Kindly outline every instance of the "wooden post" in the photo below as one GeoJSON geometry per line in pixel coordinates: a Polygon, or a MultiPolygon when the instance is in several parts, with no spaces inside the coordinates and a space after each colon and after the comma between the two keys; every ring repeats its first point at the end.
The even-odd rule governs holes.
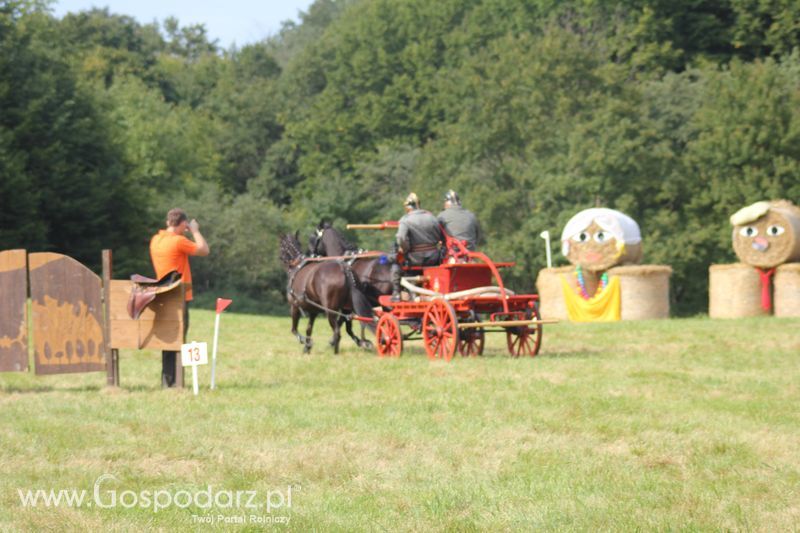
{"type": "MultiPolygon", "coordinates": [[[[185,374],[180,351],[178,351],[176,355],[175,370],[175,387],[181,389],[185,387],[185,374]]],[[[184,331],[181,333],[184,344],[186,341],[186,336],[185,334],[187,330],[186,325],[186,320],[188,316],[186,309],[185,290],[186,292],[185,284],[181,283],[180,292],[181,290],[181,300],[183,304],[184,322],[184,331]]]]}
{"type": "Polygon", "coordinates": [[[105,350],[107,377],[107,386],[119,387],[119,355],[118,350],[110,347],[111,341],[110,298],[110,289],[112,274],[112,251],[107,249],[102,251],[102,270],[104,313],[104,322],[103,331],[105,350]]]}

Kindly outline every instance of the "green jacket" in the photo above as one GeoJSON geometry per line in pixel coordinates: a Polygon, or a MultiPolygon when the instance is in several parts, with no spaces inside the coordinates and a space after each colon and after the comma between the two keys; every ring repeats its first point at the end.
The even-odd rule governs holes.
{"type": "Polygon", "coordinates": [[[453,206],[439,213],[438,220],[444,228],[448,235],[457,239],[466,241],[468,250],[474,251],[481,237],[481,230],[476,216],[470,211],[460,206],[453,206]]]}
{"type": "Polygon", "coordinates": [[[396,238],[398,244],[405,254],[407,259],[413,264],[425,264],[438,262],[441,247],[444,243],[444,238],[441,231],[439,223],[435,216],[429,212],[421,209],[416,209],[403,216],[400,220],[396,238]]]}

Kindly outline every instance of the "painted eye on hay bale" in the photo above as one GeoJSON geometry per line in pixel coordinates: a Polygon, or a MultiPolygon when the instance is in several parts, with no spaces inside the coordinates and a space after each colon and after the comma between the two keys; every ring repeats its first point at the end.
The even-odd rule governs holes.
{"type": "Polygon", "coordinates": [[[594,234],[594,239],[596,242],[601,244],[614,237],[611,234],[604,231],[601,231],[594,234]]]}
{"type": "Polygon", "coordinates": [[[747,226],[740,229],[739,234],[744,237],[756,237],[758,234],[758,229],[753,226],[747,226]]]}
{"type": "Polygon", "coordinates": [[[775,225],[773,225],[767,228],[767,235],[772,236],[777,236],[782,235],[785,231],[785,229],[781,226],[775,225]]]}

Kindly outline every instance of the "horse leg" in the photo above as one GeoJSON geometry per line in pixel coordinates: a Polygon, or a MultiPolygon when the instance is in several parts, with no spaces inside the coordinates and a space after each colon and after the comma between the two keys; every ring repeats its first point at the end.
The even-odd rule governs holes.
{"type": "Polygon", "coordinates": [[[292,326],[291,332],[297,339],[301,344],[305,344],[306,338],[298,332],[298,327],[300,315],[300,309],[296,306],[292,306],[291,310],[292,326]]]}
{"type": "Polygon", "coordinates": [[[360,322],[361,332],[360,346],[366,349],[370,350],[374,347],[370,340],[365,338],[365,332],[367,328],[366,324],[364,322],[360,322]]]}
{"type": "Polygon", "coordinates": [[[340,321],[338,317],[333,313],[327,313],[327,317],[330,325],[333,331],[333,337],[331,343],[334,349],[334,354],[338,354],[339,350],[339,344],[341,336],[340,331],[340,321]]]}
{"type": "Polygon", "coordinates": [[[312,334],[314,322],[316,317],[316,313],[309,313],[308,323],[307,330],[306,329],[305,345],[303,353],[310,353],[312,345],[312,334]]]}
{"type": "Polygon", "coordinates": [[[361,330],[362,334],[361,338],[355,335],[353,329],[353,320],[346,320],[345,323],[346,332],[359,348],[370,349],[373,347],[371,342],[365,338],[364,334],[365,326],[361,323],[361,330]]]}
{"type": "Polygon", "coordinates": [[[352,330],[352,320],[343,316],[339,319],[339,323],[340,329],[342,324],[344,324],[347,333],[350,337],[356,344],[357,346],[361,346],[360,340],[354,334],[352,330]]]}
{"type": "Polygon", "coordinates": [[[347,333],[350,337],[356,344],[357,346],[361,347],[361,342],[358,337],[354,335],[352,328],[352,320],[343,316],[339,318],[339,323],[340,329],[342,324],[344,324],[347,333]]]}
{"type": "MultiPolygon", "coordinates": [[[[342,316],[340,316],[337,320],[337,325],[339,328],[339,330],[341,330],[341,326],[342,324],[347,322],[347,321],[346,317],[342,316]]],[[[329,343],[332,346],[334,346],[336,340],[334,335],[329,343]]],[[[332,330],[334,329],[332,325],[332,330]]]]}

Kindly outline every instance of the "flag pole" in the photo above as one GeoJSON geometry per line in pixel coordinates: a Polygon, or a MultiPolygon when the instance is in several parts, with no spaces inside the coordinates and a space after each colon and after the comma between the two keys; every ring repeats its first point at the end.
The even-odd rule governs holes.
{"type": "Polygon", "coordinates": [[[218,339],[220,320],[221,313],[217,313],[215,319],[215,325],[213,343],[212,357],[211,374],[211,390],[215,390],[215,372],[217,355],[218,339]]]}
{"type": "Polygon", "coordinates": [[[211,376],[211,382],[210,389],[215,390],[215,374],[218,342],[220,319],[221,314],[233,301],[229,299],[217,298],[215,324],[212,353],[211,376]]]}

